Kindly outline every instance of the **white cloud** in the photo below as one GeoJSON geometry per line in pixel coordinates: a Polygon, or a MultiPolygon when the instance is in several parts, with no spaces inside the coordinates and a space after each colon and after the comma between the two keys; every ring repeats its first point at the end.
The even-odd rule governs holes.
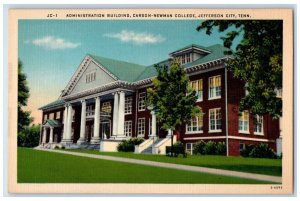
{"type": "Polygon", "coordinates": [[[46,37],[38,38],[32,41],[32,44],[49,49],[72,49],[77,47],[80,46],[80,43],[74,43],[64,40],[66,39],[59,38],[52,36],[44,36],[46,37]]]}
{"type": "Polygon", "coordinates": [[[165,39],[165,38],[160,35],[156,35],[148,33],[139,33],[132,31],[122,30],[121,32],[117,33],[104,34],[105,37],[114,38],[118,39],[123,42],[131,42],[135,44],[141,45],[142,44],[151,44],[160,43],[166,40],[165,39]]]}
{"type": "Polygon", "coordinates": [[[30,42],[30,40],[26,40],[25,39],[24,44],[29,44],[30,42]]]}

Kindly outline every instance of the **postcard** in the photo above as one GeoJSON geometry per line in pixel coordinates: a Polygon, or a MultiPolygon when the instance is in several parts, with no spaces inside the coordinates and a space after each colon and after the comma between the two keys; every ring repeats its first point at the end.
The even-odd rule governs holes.
{"type": "Polygon", "coordinates": [[[293,95],[293,9],[159,9],[9,9],[8,61],[9,83],[9,133],[8,140],[9,164],[8,187],[9,193],[49,193],[152,194],[293,194],[293,168],[293,95]]]}

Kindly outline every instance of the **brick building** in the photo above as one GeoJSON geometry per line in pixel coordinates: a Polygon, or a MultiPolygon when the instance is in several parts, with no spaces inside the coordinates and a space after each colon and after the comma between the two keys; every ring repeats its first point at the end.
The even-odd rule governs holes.
{"type": "MultiPolygon", "coordinates": [[[[59,99],[40,108],[43,112],[43,120],[40,142],[42,147],[53,148],[57,146],[64,146],[68,148],[98,148],[102,151],[116,151],[116,146],[121,140],[132,137],[142,137],[146,139],[141,145],[137,146],[135,152],[139,153],[148,152],[165,154],[165,147],[171,144],[171,133],[161,129],[154,112],[145,106],[146,95],[146,89],[152,85],[152,80],[156,75],[155,65],[147,66],[139,65],[92,55],[86,55],[67,85],[60,95],[59,99]]],[[[219,44],[208,47],[202,47],[198,45],[190,45],[169,54],[170,58],[178,57],[189,75],[191,87],[196,91],[198,99],[196,104],[202,108],[203,116],[194,118],[174,132],[174,141],[179,140],[185,144],[186,150],[192,152],[194,143],[200,140],[209,141],[221,141],[227,144],[229,155],[238,155],[246,144],[266,143],[279,153],[281,152],[281,137],[279,127],[279,120],[273,120],[269,115],[258,117],[254,122],[250,111],[245,111],[239,116],[239,102],[245,95],[245,83],[233,77],[232,73],[228,72],[225,67],[225,62],[230,58],[224,54],[225,48],[219,44]]],[[[164,65],[169,63],[169,59],[158,63],[164,65]]]]}

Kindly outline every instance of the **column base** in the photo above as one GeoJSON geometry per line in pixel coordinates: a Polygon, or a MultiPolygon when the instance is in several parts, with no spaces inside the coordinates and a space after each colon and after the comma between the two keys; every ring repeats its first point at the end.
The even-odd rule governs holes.
{"type": "Polygon", "coordinates": [[[86,143],[86,140],[83,138],[79,138],[77,142],[77,144],[80,144],[78,145],[86,143]]]}
{"type": "Polygon", "coordinates": [[[90,142],[92,144],[99,144],[100,142],[100,137],[93,137],[90,142]]]}
{"type": "Polygon", "coordinates": [[[63,139],[61,142],[61,144],[69,144],[73,143],[73,140],[71,139],[63,139]]]}

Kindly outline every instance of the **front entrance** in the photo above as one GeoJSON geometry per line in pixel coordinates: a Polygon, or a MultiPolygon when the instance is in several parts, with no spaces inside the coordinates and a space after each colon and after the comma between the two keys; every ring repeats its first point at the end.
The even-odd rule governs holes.
{"type": "Polygon", "coordinates": [[[101,139],[109,139],[111,135],[111,122],[109,121],[104,121],[102,122],[101,123],[101,139]]]}

